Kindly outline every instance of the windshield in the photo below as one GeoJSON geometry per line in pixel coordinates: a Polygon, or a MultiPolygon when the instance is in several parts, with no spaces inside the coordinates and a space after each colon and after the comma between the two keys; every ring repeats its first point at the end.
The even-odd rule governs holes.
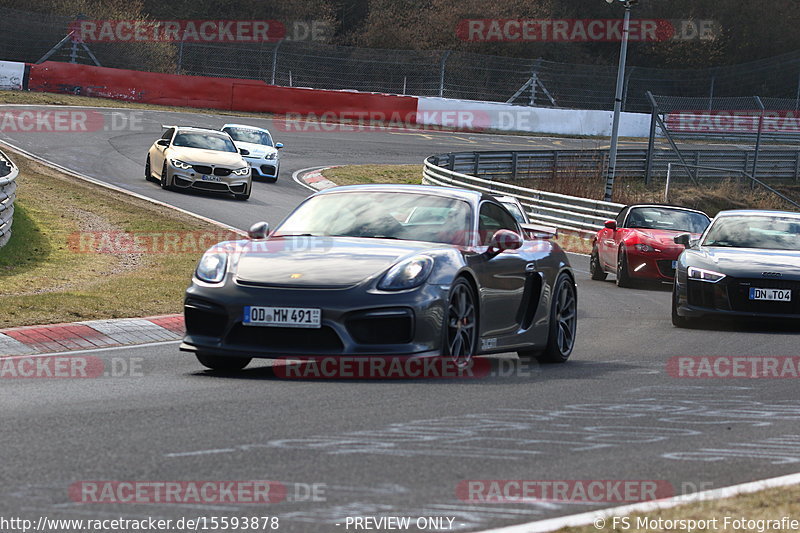
{"type": "Polygon", "coordinates": [[[800,218],[773,216],[726,216],[716,220],[709,230],[702,244],[703,246],[718,247],[753,248],[760,249],[800,251],[800,218]]]}
{"type": "Polygon", "coordinates": [[[234,141],[263,145],[272,147],[273,145],[272,138],[268,132],[246,128],[225,128],[224,131],[230,135],[234,141]]]}
{"type": "Polygon", "coordinates": [[[177,147],[184,147],[202,149],[226,152],[237,152],[235,145],[226,137],[219,135],[214,135],[203,133],[185,132],[176,135],[173,145],[177,147]]]}
{"type": "Polygon", "coordinates": [[[710,223],[710,219],[701,213],[661,207],[641,207],[631,209],[627,221],[626,227],[631,228],[662,230],[667,230],[679,232],[688,232],[698,234],[703,233],[710,223]]]}
{"type": "Polygon", "coordinates": [[[522,223],[526,223],[525,217],[517,204],[513,203],[509,203],[503,202],[504,207],[510,212],[517,222],[522,223]]]}
{"type": "Polygon", "coordinates": [[[411,193],[355,192],[323,195],[311,198],[300,206],[275,232],[274,236],[302,235],[323,236],[338,236],[408,240],[461,245],[467,244],[467,237],[472,224],[469,203],[449,198],[411,193]]]}

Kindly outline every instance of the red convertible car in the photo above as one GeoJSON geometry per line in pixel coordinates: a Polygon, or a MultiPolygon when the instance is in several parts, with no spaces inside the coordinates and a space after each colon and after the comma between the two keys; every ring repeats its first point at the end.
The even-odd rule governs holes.
{"type": "Polygon", "coordinates": [[[590,262],[591,277],[595,280],[605,280],[609,272],[615,274],[617,286],[628,287],[636,280],[660,281],[669,282],[673,281],[677,259],[686,248],[673,242],[674,237],[682,233],[690,233],[694,239],[698,238],[710,224],[710,218],[703,212],[679,207],[663,205],[632,205],[624,207],[615,220],[606,221],[604,226],[593,239],[593,247],[590,262]]]}

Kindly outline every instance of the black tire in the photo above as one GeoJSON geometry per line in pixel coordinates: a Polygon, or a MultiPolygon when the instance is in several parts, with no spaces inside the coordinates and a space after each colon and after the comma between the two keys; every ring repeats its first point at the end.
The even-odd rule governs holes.
{"type": "Polygon", "coordinates": [[[168,169],[166,161],[163,166],[161,175],[160,180],[161,187],[165,190],[172,190],[172,187],[168,179],[168,169]]]}
{"type": "Polygon", "coordinates": [[[477,350],[478,332],[478,310],[475,294],[469,282],[464,277],[459,277],[454,282],[450,290],[443,320],[443,342],[441,352],[442,357],[449,357],[460,368],[466,367],[471,361],[477,350]]]}
{"type": "Polygon", "coordinates": [[[152,174],[150,158],[148,154],[146,161],[145,170],[145,179],[148,181],[155,181],[155,179],[152,174]]]}
{"type": "Polygon", "coordinates": [[[673,326],[680,328],[687,328],[691,327],[691,322],[689,318],[685,317],[679,315],[677,311],[677,302],[678,298],[677,289],[674,284],[672,295],[672,310],[671,314],[672,322],[673,326]]]}
{"type": "Polygon", "coordinates": [[[212,370],[221,371],[238,371],[243,369],[251,362],[251,358],[219,356],[201,353],[196,353],[196,356],[199,362],[204,366],[212,370]]]}
{"type": "Polygon", "coordinates": [[[599,259],[599,254],[596,244],[593,248],[590,258],[590,272],[592,280],[602,281],[606,280],[608,274],[604,271],[599,259]]]}
{"type": "MultiPolygon", "coordinates": [[[[577,296],[574,283],[568,274],[562,272],[557,279],[554,287],[550,313],[550,320],[547,345],[544,350],[534,356],[540,363],[563,363],[567,361],[573,350],[576,338],[577,326],[577,296]]],[[[531,353],[522,351],[519,355],[523,357],[529,357],[531,353]]]]}
{"type": "Polygon", "coordinates": [[[618,255],[616,275],[616,286],[623,288],[629,288],[633,286],[633,281],[630,275],[628,261],[624,248],[620,248],[618,255]]]}

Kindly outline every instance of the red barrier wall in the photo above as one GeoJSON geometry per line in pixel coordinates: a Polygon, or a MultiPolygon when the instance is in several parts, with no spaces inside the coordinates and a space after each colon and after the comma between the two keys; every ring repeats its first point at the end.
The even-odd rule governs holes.
{"type": "Polygon", "coordinates": [[[417,110],[417,99],[413,97],[345,91],[331,91],[273,86],[257,80],[187,76],[145,72],[54,62],[47,62],[30,66],[29,89],[33,91],[74,94],[162,105],[258,112],[311,114],[365,112],[380,113],[387,117],[413,117],[417,110]]]}

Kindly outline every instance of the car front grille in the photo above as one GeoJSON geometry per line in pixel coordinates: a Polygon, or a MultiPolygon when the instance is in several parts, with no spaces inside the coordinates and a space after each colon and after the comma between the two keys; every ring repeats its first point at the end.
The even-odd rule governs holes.
{"type": "Polygon", "coordinates": [[[266,175],[273,175],[275,172],[275,168],[277,167],[270,165],[261,165],[260,167],[261,173],[265,174],[266,175]]]}
{"type": "Polygon", "coordinates": [[[731,279],[728,283],[728,292],[730,299],[731,307],[734,311],[760,313],[785,314],[793,314],[800,315],[800,282],[765,279],[731,279]],[[770,289],[787,289],[792,291],[792,302],[767,301],[754,301],[749,299],[750,287],[770,289]]]}
{"type": "Polygon", "coordinates": [[[349,333],[357,343],[369,345],[404,344],[410,343],[413,338],[413,313],[409,310],[388,310],[386,311],[373,311],[355,314],[346,320],[346,326],[349,333]]]}
{"type": "Polygon", "coordinates": [[[186,300],[184,309],[186,329],[187,334],[209,336],[221,338],[223,336],[227,322],[227,314],[224,308],[216,304],[194,299],[186,300]]]}
{"type": "Polygon", "coordinates": [[[672,266],[673,260],[658,260],[657,263],[658,268],[661,274],[668,277],[674,277],[675,273],[675,268],[674,270],[672,266]]]}
{"type": "Polygon", "coordinates": [[[229,192],[229,188],[227,184],[218,182],[198,181],[193,182],[193,187],[198,189],[217,192],[229,192]]]}
{"type": "Polygon", "coordinates": [[[689,305],[707,308],[746,313],[773,314],[800,315],[800,282],[763,279],[738,279],[729,277],[717,283],[704,282],[690,279],[687,285],[687,295],[689,305]],[[792,302],[764,301],[754,301],[749,299],[750,287],[770,289],[771,288],[792,290],[792,302]]]}
{"type": "Polygon", "coordinates": [[[211,175],[213,170],[212,167],[208,166],[200,165],[193,165],[192,167],[194,171],[198,173],[207,175],[211,175]]]}
{"type": "Polygon", "coordinates": [[[230,190],[235,193],[239,194],[243,194],[245,192],[247,184],[246,186],[245,182],[240,184],[230,186],[230,190]]]}
{"type": "Polygon", "coordinates": [[[238,322],[226,337],[226,343],[233,346],[248,347],[265,350],[272,352],[284,352],[288,354],[305,355],[336,353],[342,353],[344,346],[340,338],[332,328],[325,326],[313,329],[276,327],[245,326],[238,322]]]}
{"type": "Polygon", "coordinates": [[[219,168],[219,167],[214,169],[214,175],[223,177],[228,176],[232,173],[232,169],[224,168],[219,168]]]}

